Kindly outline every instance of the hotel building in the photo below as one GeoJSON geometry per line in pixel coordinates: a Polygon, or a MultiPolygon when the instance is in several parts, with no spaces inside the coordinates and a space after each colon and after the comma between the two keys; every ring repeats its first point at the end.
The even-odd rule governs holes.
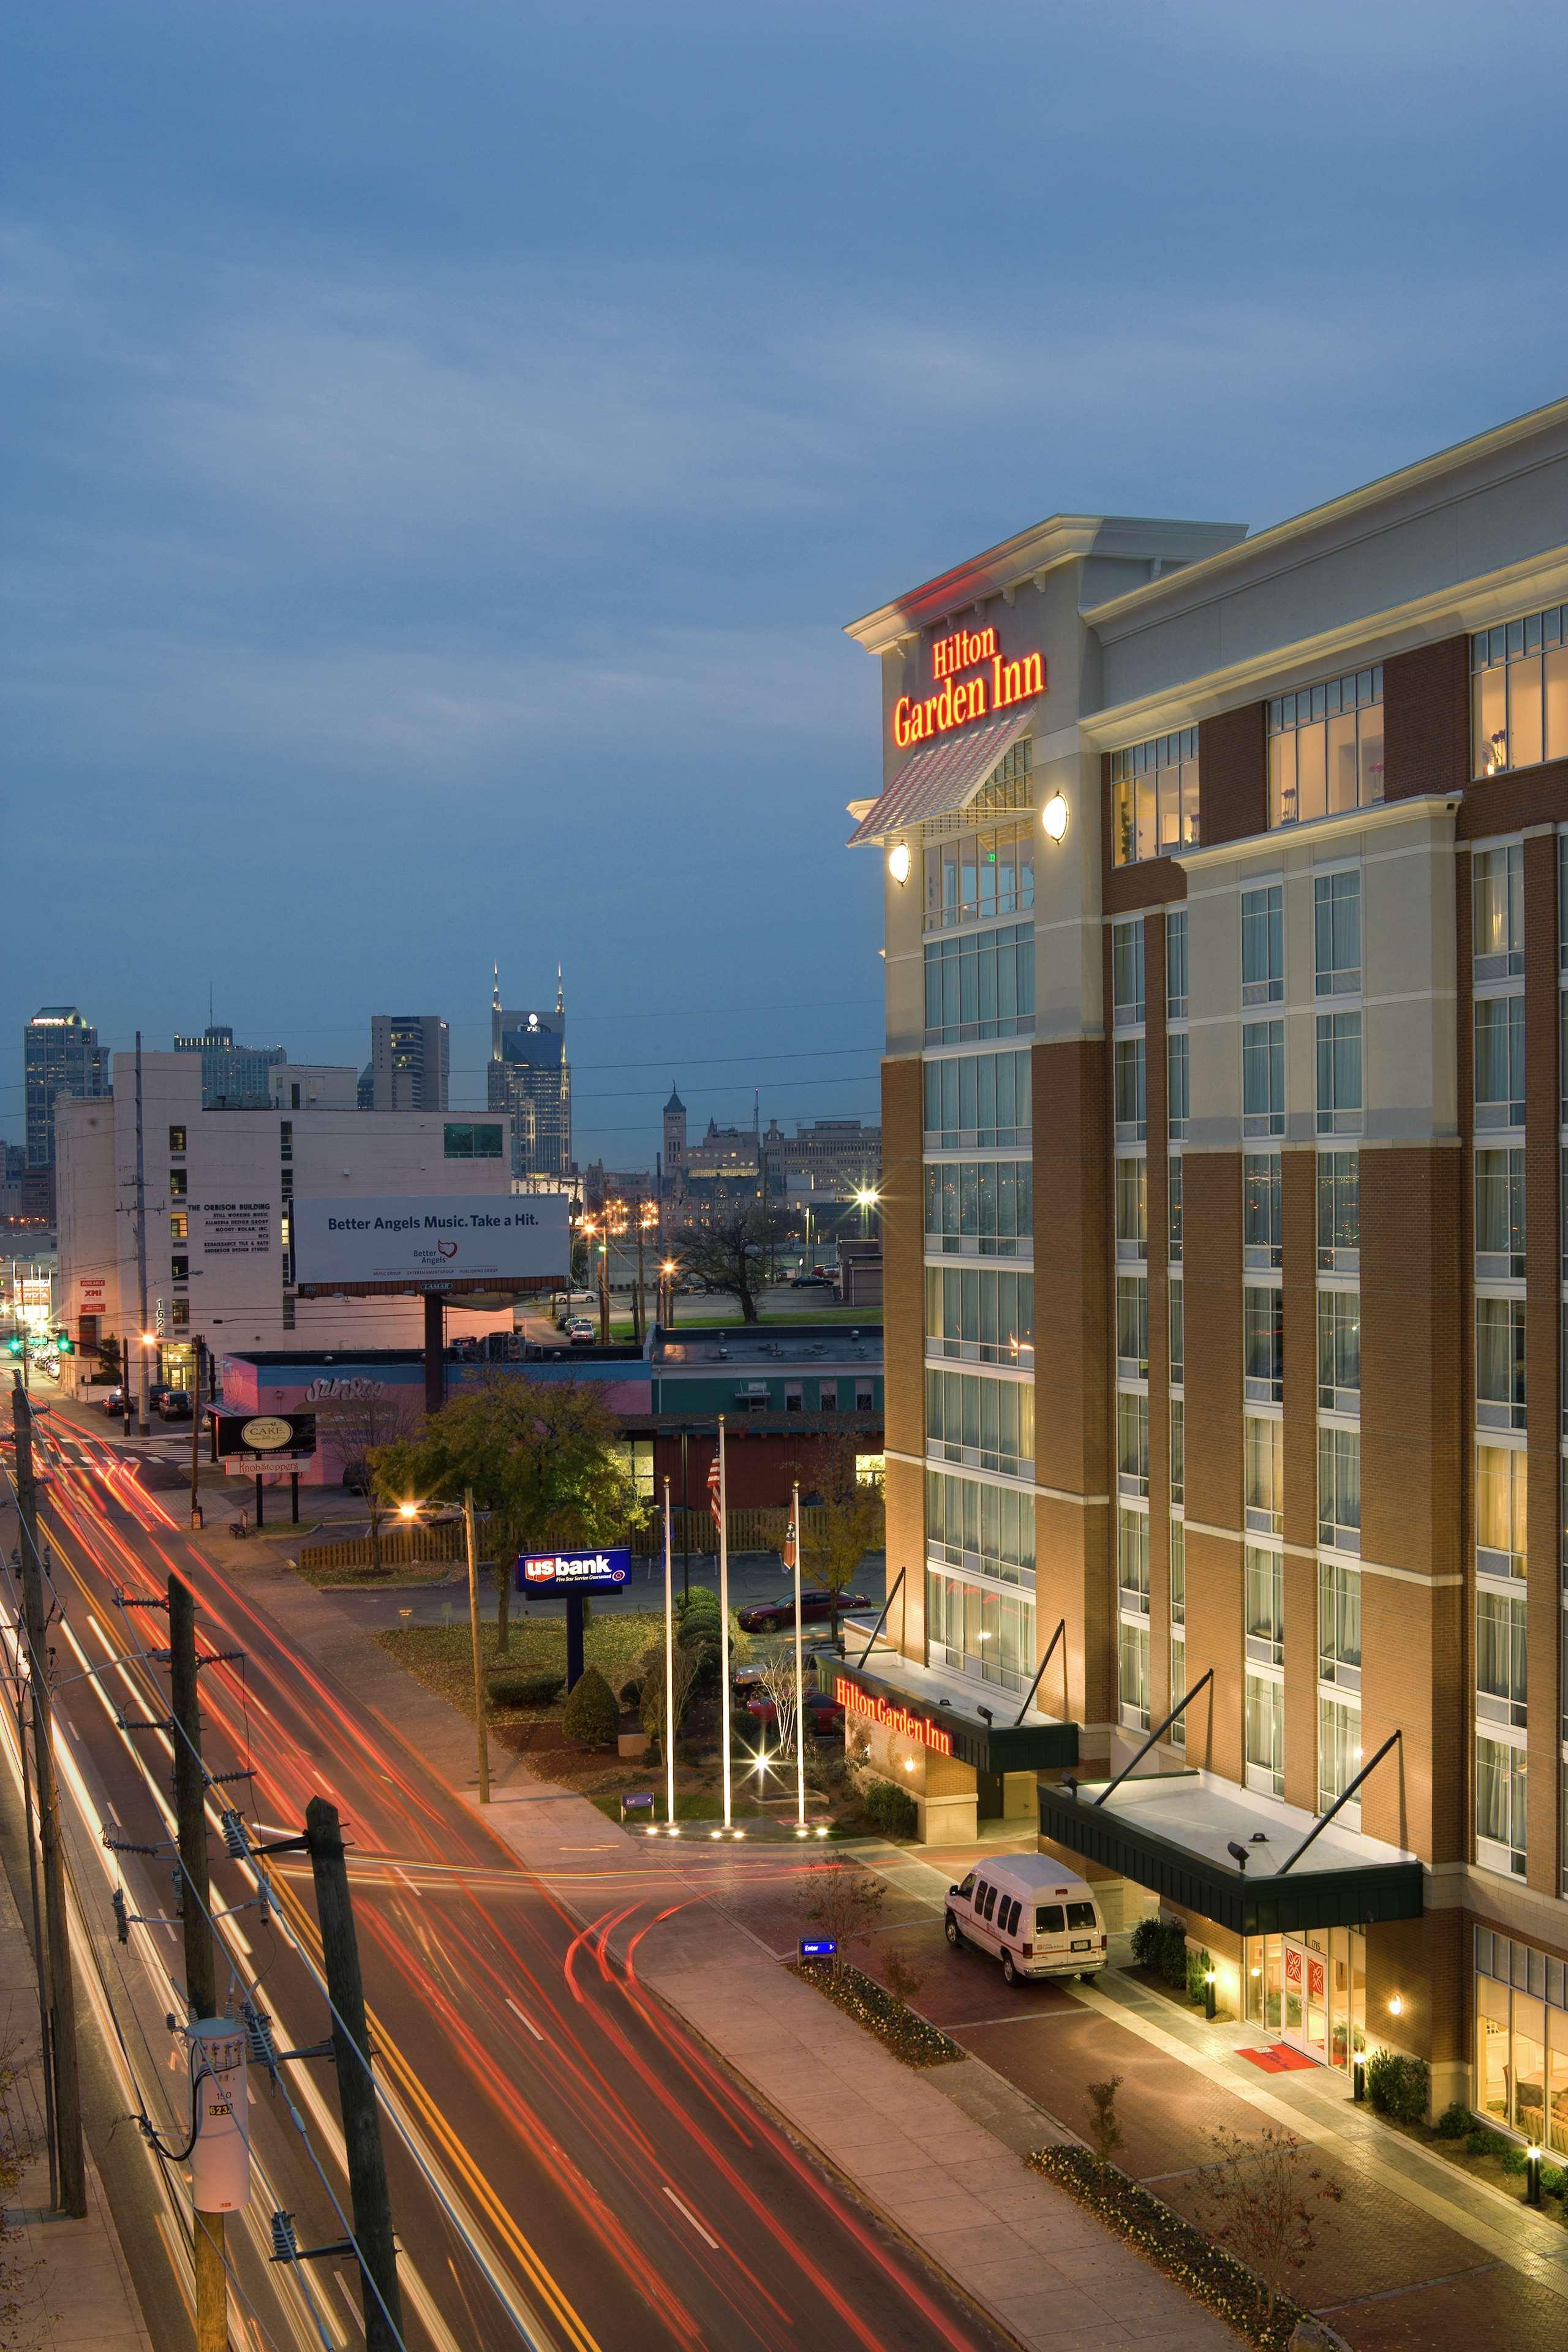
{"type": "Polygon", "coordinates": [[[883,1115],[889,1608],[869,1648],[851,1642],[845,1677],[868,1702],[850,1728],[919,1794],[925,1834],[952,1837],[984,1813],[1026,1815],[1130,1916],[1158,1903],[1214,1960],[1221,2002],[1331,2064],[1384,2045],[1428,2058],[1436,2106],[1460,2096],[1508,2129],[1568,2151],[1564,1708],[1568,1049],[1568,400],[1269,528],[1056,515],[852,625],[882,669],[885,785],[850,813],[885,856],[887,1030],[883,1115]]]}

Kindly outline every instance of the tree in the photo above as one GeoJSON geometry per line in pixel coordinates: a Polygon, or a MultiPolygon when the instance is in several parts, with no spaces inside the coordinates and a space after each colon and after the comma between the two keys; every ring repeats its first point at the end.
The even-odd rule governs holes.
{"type": "Polygon", "coordinates": [[[810,1866],[796,1884],[795,1905],[800,1917],[817,1936],[833,1939],[838,1948],[830,1967],[836,1974],[847,1964],[847,1948],[865,1940],[879,1923],[886,1892],[883,1883],[864,1869],[846,1860],[835,1858],[810,1866]]]}
{"type": "Polygon", "coordinates": [[[563,1715],[563,1728],[567,1738],[581,1748],[604,1746],[616,1737],[620,1718],[616,1698],[601,1671],[589,1664],[568,1695],[563,1715]]]}
{"type": "Polygon", "coordinates": [[[417,1490],[385,1488],[373,1465],[374,1458],[395,1441],[415,1437],[423,1412],[410,1392],[394,1392],[378,1396],[367,1394],[330,1400],[316,1407],[319,1438],[330,1438],[340,1455],[345,1483],[353,1481],[362,1486],[367,1507],[372,1569],[379,1574],[383,1567],[381,1545],[384,1527],[398,1501],[416,1498],[417,1490]]]}
{"type": "Polygon", "coordinates": [[[99,1372],[115,1383],[121,1381],[121,1374],[120,1344],[115,1335],[100,1333],[98,1344],[99,1372]]]}
{"type": "Polygon", "coordinates": [[[1109,2165],[1122,2142],[1122,2135],[1115,2109],[1116,2095],[1123,2079],[1120,2074],[1114,2074],[1107,2080],[1088,2084],[1087,2092],[1090,2111],[1089,2137],[1095,2155],[1100,2165],[1109,2165]]]}
{"type": "Polygon", "coordinates": [[[800,1714],[800,1688],[797,1681],[793,1642],[779,1644],[764,1656],[761,1675],[761,1688],[774,1708],[775,1753],[780,1757],[794,1758],[800,1714]]]}
{"type": "Polygon", "coordinates": [[[837,1642],[839,1597],[850,1589],[867,1553],[885,1544],[885,1515],[881,1475],[860,1477],[851,1448],[841,1446],[819,1510],[802,1530],[803,1561],[814,1582],[831,1592],[831,1635],[837,1642]]]}
{"type": "Polygon", "coordinates": [[[710,1223],[687,1225],[674,1238],[673,1250],[686,1274],[705,1284],[710,1290],[733,1297],[740,1306],[743,1322],[749,1325],[758,1321],[758,1303],[764,1286],[771,1220],[755,1202],[721,1202],[710,1223]]]}
{"type": "MultiPolygon", "coordinates": [[[[643,1728],[650,1737],[664,1740],[666,1734],[665,1646],[662,1640],[649,1644],[637,1660],[636,1672],[641,1685],[640,1718],[643,1728]]],[[[701,1644],[679,1641],[673,1643],[671,1685],[674,1702],[673,1722],[678,1738],[696,1683],[705,1660],[701,1644]]]]}
{"type": "Polygon", "coordinates": [[[1324,2205],[1342,2201],[1341,2186],[1313,2161],[1310,2149],[1294,2133],[1268,2126],[1256,2142],[1224,2128],[1212,2134],[1218,2159],[1198,2174],[1199,2218],[1211,2235],[1258,2273],[1267,2295],[1267,2323],[1270,2333],[1284,2274],[1303,2270],[1318,2245],[1317,2226],[1324,2205]]]}
{"type": "Polygon", "coordinates": [[[595,1548],[624,1539],[643,1516],[614,1416],[595,1386],[573,1380],[551,1383],[494,1370],[429,1418],[418,1441],[395,1442],[375,1454],[376,1475],[385,1491],[459,1498],[467,1486],[488,1512],[498,1591],[498,1651],[507,1654],[511,1559],[520,1552],[595,1548]]]}

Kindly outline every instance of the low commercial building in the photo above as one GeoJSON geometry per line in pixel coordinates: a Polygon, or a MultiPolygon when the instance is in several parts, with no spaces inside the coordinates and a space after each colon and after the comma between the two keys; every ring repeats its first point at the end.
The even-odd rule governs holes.
{"type": "Polygon", "coordinates": [[[887,1029],[883,1108],[889,1576],[905,1581],[864,1685],[868,1724],[904,1709],[910,1763],[991,1811],[1005,1770],[1039,1770],[1042,1834],[1132,1906],[1160,1901],[1214,1958],[1223,2001],[1327,2064],[1385,2045],[1428,2059],[1436,2105],[1461,2097],[1498,2125],[1568,2154],[1568,1874],[1563,1612],[1567,1442],[1563,1240],[1568,1067],[1568,401],[1497,428],[1272,529],[1060,514],[952,567],[852,625],[882,670],[884,785],[851,813],[884,857],[887,1029]],[[997,1743],[1016,1711],[1033,1743],[997,1743]]]}

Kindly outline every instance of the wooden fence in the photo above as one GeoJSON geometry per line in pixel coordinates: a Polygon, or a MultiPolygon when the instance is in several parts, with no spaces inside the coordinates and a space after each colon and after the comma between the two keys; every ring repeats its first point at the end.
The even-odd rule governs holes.
{"type": "MultiPolygon", "coordinates": [[[[442,1563],[461,1560],[465,1555],[463,1525],[461,1520],[433,1525],[393,1526],[383,1530],[380,1541],[381,1561],[385,1567],[405,1567],[420,1562],[442,1563]]],[[[312,1571],[368,1568],[374,1563],[369,1535],[303,1547],[299,1555],[301,1565],[312,1571]]]]}
{"type": "MultiPolygon", "coordinates": [[[[728,1540],[731,1552],[781,1552],[790,1513],[781,1506],[731,1510],[728,1514],[728,1540]]],[[[713,1553],[717,1549],[717,1528],[710,1510],[677,1507],[671,1511],[674,1552],[713,1553]]],[[[639,1556],[658,1555],[663,1551],[663,1517],[657,1509],[647,1523],[632,1536],[632,1549],[639,1556]]],[[[801,1515],[805,1532],[816,1535],[823,1531],[827,1515],[823,1506],[804,1507],[801,1515]]]]}

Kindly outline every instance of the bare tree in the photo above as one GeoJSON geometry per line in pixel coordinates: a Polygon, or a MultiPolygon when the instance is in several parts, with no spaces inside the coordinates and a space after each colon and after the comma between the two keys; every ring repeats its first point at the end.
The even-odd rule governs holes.
{"type": "Polygon", "coordinates": [[[721,1202],[710,1223],[687,1225],[675,1235],[672,1247],[684,1273],[707,1286],[708,1289],[735,1297],[745,1324],[757,1322],[760,1296],[765,1286],[770,1220],[759,1203],[750,1201],[721,1202]]]}
{"type": "MultiPolygon", "coordinates": [[[[394,1390],[381,1393],[356,1393],[323,1401],[315,1407],[319,1439],[330,1438],[340,1454],[344,1480],[360,1487],[366,1504],[373,1572],[382,1572],[382,1531],[398,1499],[416,1499],[391,1496],[376,1477],[373,1459],[378,1449],[414,1436],[424,1416],[418,1402],[409,1391],[394,1390]]],[[[376,1384],[365,1381],[358,1386],[368,1392],[376,1384]]]]}
{"type": "Polygon", "coordinates": [[[1318,2244],[1317,2230],[1324,2206],[1342,2201],[1341,2186],[1314,2161],[1310,2148],[1290,2131],[1268,2126],[1255,2142],[1224,2128],[1212,2134],[1218,2159],[1199,2173],[1200,2221],[1210,2234],[1258,2273],[1267,2294],[1267,2320],[1270,2328],[1286,2273],[1302,2272],[1318,2244]]]}
{"type": "Polygon", "coordinates": [[[925,1971],[911,1956],[895,1945],[885,1949],[882,1965],[886,1982],[894,1998],[909,2006],[925,1980],[925,1971]]]}
{"type": "Polygon", "coordinates": [[[831,1593],[831,1635],[837,1642],[839,1598],[850,1589],[867,1553],[885,1545],[885,1511],[881,1476],[860,1477],[851,1446],[840,1445],[831,1478],[825,1490],[823,1506],[802,1528],[803,1560],[814,1581],[831,1593]]]}
{"type": "Polygon", "coordinates": [[[1115,2109],[1116,2095],[1123,2079],[1119,2074],[1107,2079],[1087,2084],[1087,2095],[1090,2110],[1089,2132],[1089,2143],[1099,2162],[1103,2165],[1109,2164],[1122,2143],[1122,2135],[1115,2109]]]}
{"type": "Polygon", "coordinates": [[[800,1693],[792,1643],[777,1644],[763,1659],[760,1685],[774,1709],[774,1728],[776,1754],[793,1759],[799,1727],[800,1693]]]}
{"type": "Polygon", "coordinates": [[[848,1947],[865,1941],[879,1922],[885,1897],[884,1885],[868,1872],[848,1861],[836,1858],[811,1866],[796,1884],[795,1905],[800,1918],[819,1936],[834,1939],[838,1948],[831,1964],[836,1974],[846,1964],[848,1947]]]}

